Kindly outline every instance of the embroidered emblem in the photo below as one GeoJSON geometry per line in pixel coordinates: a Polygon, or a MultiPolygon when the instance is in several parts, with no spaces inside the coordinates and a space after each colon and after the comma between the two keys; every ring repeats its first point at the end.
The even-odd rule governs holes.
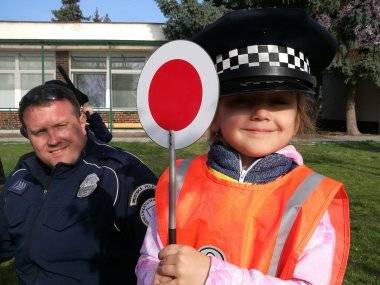
{"type": "Polygon", "coordinates": [[[150,189],[155,190],[155,185],[153,184],[144,184],[142,185],[141,185],[134,190],[130,199],[129,205],[132,206],[136,206],[138,201],[139,196],[144,192],[150,190],[150,189]]]}
{"type": "Polygon", "coordinates": [[[213,256],[222,260],[225,261],[226,259],[224,254],[223,251],[216,247],[211,245],[207,245],[207,246],[200,247],[198,251],[206,255],[207,256],[213,256]]]}
{"type": "Polygon", "coordinates": [[[143,203],[140,209],[140,217],[142,222],[147,226],[148,226],[152,216],[153,216],[154,212],[155,200],[154,198],[149,198],[143,203]]]}
{"type": "Polygon", "coordinates": [[[97,183],[99,180],[98,176],[94,173],[92,173],[88,175],[82,182],[77,193],[77,197],[80,198],[86,197],[92,194],[97,187],[97,183]]]}
{"type": "Polygon", "coordinates": [[[29,183],[23,180],[17,180],[9,189],[9,190],[15,193],[20,195],[23,194],[29,185],[29,183]]]}

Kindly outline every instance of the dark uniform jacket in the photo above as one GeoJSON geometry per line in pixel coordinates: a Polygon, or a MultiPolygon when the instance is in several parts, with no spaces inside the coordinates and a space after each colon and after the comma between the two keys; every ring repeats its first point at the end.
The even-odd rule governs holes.
{"type": "Polygon", "coordinates": [[[92,114],[87,116],[88,128],[95,136],[97,139],[103,142],[107,143],[111,140],[113,136],[106,126],[102,118],[99,113],[94,113],[92,114]]]}
{"type": "Polygon", "coordinates": [[[89,138],[85,150],[78,161],[73,165],[60,163],[52,170],[48,168],[33,154],[27,155],[7,180],[4,191],[0,193],[0,261],[15,257],[17,274],[21,284],[136,284],[134,270],[154,202],[153,198],[156,177],[141,161],[131,154],[97,142],[89,138]]]}

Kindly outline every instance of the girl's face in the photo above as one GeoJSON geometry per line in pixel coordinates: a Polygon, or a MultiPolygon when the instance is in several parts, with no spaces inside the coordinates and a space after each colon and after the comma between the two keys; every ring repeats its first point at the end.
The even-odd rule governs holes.
{"type": "Polygon", "coordinates": [[[299,122],[297,114],[297,95],[294,93],[284,92],[263,92],[255,94],[243,95],[235,95],[223,97],[220,100],[217,112],[211,127],[212,132],[220,132],[225,142],[239,152],[243,161],[243,165],[248,165],[256,158],[261,157],[275,152],[286,146],[297,132],[299,126],[299,122]]]}

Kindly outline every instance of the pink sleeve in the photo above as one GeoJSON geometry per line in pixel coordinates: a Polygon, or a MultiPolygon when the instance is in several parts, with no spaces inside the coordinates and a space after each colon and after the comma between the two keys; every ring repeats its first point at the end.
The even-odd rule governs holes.
{"type": "Polygon", "coordinates": [[[324,285],[330,284],[330,280],[335,246],[335,231],[331,224],[328,212],[326,212],[308,244],[300,257],[296,266],[293,278],[288,280],[284,280],[266,275],[255,269],[243,269],[213,257],[211,259],[211,266],[208,278],[205,285],[232,285],[236,284],[247,285],[300,285],[313,284],[324,285]]]}
{"type": "Polygon", "coordinates": [[[158,255],[159,252],[163,247],[162,243],[158,235],[156,227],[156,217],[154,214],[150,221],[140,253],[140,256],[136,268],[136,272],[138,283],[136,284],[143,285],[151,285],[153,281],[156,270],[159,262],[158,255]]]}

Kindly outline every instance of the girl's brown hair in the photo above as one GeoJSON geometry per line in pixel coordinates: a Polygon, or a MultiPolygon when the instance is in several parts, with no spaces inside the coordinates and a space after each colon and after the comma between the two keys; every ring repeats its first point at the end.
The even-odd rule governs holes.
{"type": "Polygon", "coordinates": [[[317,111],[315,105],[315,101],[312,95],[308,94],[304,94],[297,92],[297,118],[299,121],[299,126],[298,131],[296,135],[299,136],[310,136],[316,134],[316,127],[317,111]]]}

